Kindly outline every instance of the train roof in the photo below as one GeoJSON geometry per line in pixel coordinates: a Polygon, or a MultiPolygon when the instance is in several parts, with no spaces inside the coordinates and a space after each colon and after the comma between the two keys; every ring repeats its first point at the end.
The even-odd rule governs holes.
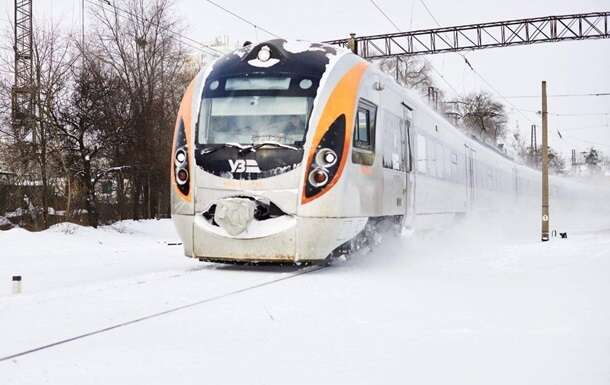
{"type": "Polygon", "coordinates": [[[226,77],[234,75],[253,75],[262,73],[269,74],[300,74],[320,78],[328,69],[328,65],[332,64],[334,57],[350,52],[342,48],[321,43],[313,43],[302,41],[291,41],[283,39],[274,39],[262,42],[250,44],[234,51],[216,60],[212,65],[208,78],[212,81],[220,77],[226,77]]]}

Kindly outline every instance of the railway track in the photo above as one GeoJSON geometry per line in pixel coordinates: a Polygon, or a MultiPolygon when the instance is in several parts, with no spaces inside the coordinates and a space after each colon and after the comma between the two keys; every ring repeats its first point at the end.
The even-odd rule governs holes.
{"type": "Polygon", "coordinates": [[[177,306],[126,321],[118,323],[60,340],[11,354],[6,356],[0,357],[0,362],[8,361],[14,359],[52,348],[96,335],[101,334],[142,322],[160,317],[205,304],[243,293],[252,290],[271,285],[297,277],[306,274],[321,270],[329,266],[327,265],[314,265],[312,266],[307,266],[288,275],[276,278],[253,285],[210,297],[205,298],[192,302],[183,305],[177,306]]]}

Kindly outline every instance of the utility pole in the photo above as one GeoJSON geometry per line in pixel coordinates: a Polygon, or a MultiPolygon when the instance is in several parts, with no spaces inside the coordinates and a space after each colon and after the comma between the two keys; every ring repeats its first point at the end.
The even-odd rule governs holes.
{"type": "Polygon", "coordinates": [[[548,122],[547,99],[547,92],[546,81],[542,81],[542,231],[541,238],[543,242],[549,240],[549,195],[548,154],[548,122]]]}

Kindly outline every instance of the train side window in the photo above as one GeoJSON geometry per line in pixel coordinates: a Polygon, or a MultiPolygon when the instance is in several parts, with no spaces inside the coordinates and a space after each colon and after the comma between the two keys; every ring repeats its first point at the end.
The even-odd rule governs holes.
{"type": "Polygon", "coordinates": [[[354,163],[366,165],[372,165],[374,161],[375,139],[375,133],[377,114],[377,109],[376,105],[366,100],[362,99],[359,102],[356,114],[354,129],[353,142],[352,162],[354,163]]]}
{"type": "Polygon", "coordinates": [[[380,143],[376,146],[378,150],[382,152],[382,167],[400,171],[405,171],[405,163],[407,140],[405,136],[404,127],[404,121],[388,110],[380,110],[381,114],[380,121],[383,121],[383,135],[380,136],[380,143]]]}
{"type": "Polygon", "coordinates": [[[356,140],[356,145],[360,147],[368,147],[370,144],[370,139],[369,135],[370,129],[370,111],[363,109],[358,109],[357,122],[356,140]]]}
{"type": "Polygon", "coordinates": [[[424,174],[427,172],[426,138],[418,133],[417,138],[417,171],[424,174]]]}

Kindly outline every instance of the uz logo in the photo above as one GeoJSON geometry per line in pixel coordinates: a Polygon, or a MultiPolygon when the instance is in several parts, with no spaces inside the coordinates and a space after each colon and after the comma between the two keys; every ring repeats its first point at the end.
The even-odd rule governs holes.
{"type": "Polygon", "coordinates": [[[234,160],[228,159],[232,173],[241,173],[245,172],[252,173],[261,173],[257,163],[255,159],[246,159],[248,160],[240,159],[234,160]]]}

